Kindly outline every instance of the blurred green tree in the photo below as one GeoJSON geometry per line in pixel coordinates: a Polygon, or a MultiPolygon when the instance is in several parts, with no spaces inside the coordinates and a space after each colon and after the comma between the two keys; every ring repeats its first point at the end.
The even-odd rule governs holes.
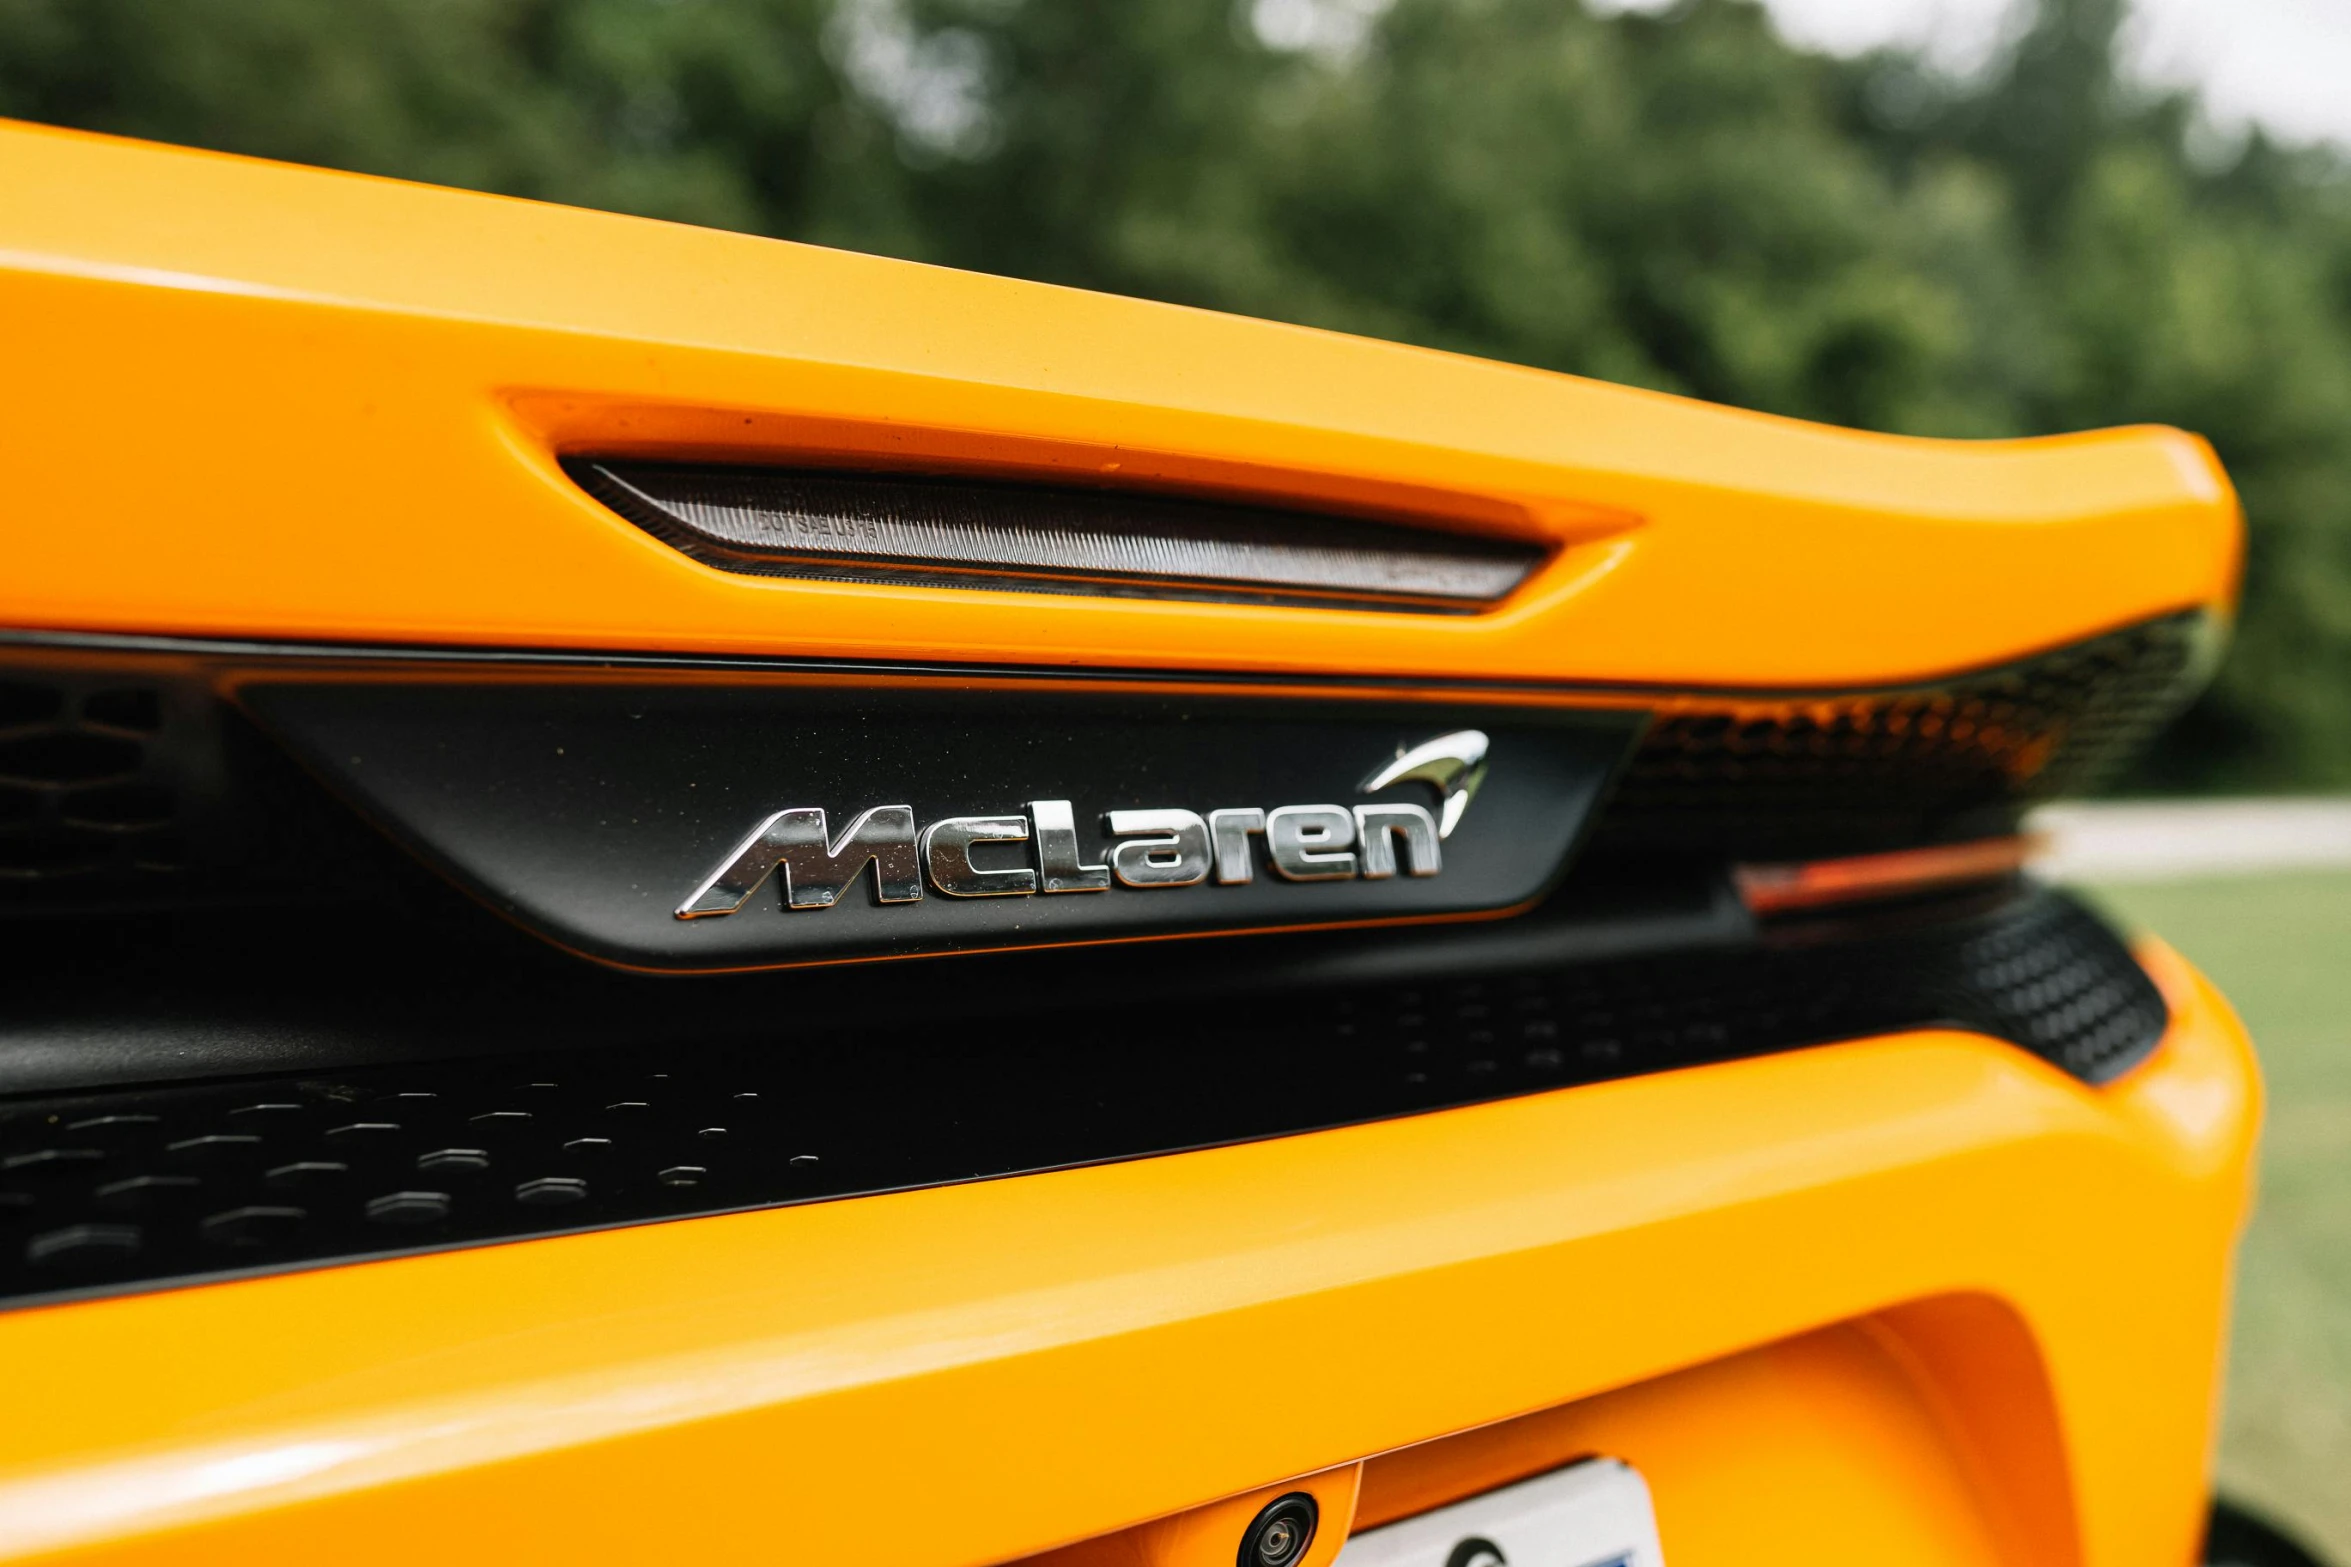
{"type": "Polygon", "coordinates": [[[1834,59],[1785,45],[1754,0],[1685,0],[1658,14],[1598,14],[1571,0],[343,0],[0,0],[0,114],[744,229],[1357,331],[1841,423],[1915,433],[1987,437],[2159,419],[2210,436],[2235,474],[2254,526],[2243,618],[2222,678],[2137,781],[2167,788],[2351,786],[2351,169],[2335,154],[2216,132],[2186,95],[2151,91],[2117,74],[2125,0],[2036,0],[1989,66],[1956,76],[1901,51],[1834,59]]]}

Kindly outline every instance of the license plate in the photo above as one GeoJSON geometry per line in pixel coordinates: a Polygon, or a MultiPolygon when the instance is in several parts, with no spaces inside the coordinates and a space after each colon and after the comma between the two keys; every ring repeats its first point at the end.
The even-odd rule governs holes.
{"type": "Polygon", "coordinates": [[[1337,1567],[1663,1567],[1650,1495],[1639,1474],[1619,1461],[1598,1458],[1352,1536],[1339,1556],[1337,1567]]]}

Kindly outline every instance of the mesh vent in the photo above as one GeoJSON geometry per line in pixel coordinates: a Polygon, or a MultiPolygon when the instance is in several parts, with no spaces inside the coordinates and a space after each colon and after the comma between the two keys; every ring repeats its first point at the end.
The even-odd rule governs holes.
{"type": "Polygon", "coordinates": [[[179,796],[156,749],[167,722],[164,695],[154,686],[91,678],[20,676],[0,681],[0,887],[93,879],[140,880],[181,870],[185,864],[179,796]]]}
{"type": "Polygon", "coordinates": [[[1254,1003],[1234,1023],[1140,1022],[1107,1052],[1088,1029],[983,1020],[944,1044],[930,1027],[780,1038],[738,1050],[672,1046],[30,1099],[0,1107],[0,1295],[25,1298],[906,1188],[1266,1137],[1946,1022],[2007,1040],[2090,1082],[2115,1076],[2150,1050],[2167,1022],[2161,997],[2111,933],[2075,903],[2035,893],[1988,913],[1794,946],[1505,971],[1445,984],[1307,993],[1254,1003]]]}
{"type": "Polygon", "coordinates": [[[1924,688],[1753,701],[1670,699],[1637,750],[1595,834],[1596,850],[1722,852],[1746,859],[1792,859],[1902,847],[1988,831],[2040,800],[2094,790],[2131,757],[2191,697],[2207,671],[2217,637],[2204,616],[2186,615],[2149,622],[2004,668],[1924,688]]]}

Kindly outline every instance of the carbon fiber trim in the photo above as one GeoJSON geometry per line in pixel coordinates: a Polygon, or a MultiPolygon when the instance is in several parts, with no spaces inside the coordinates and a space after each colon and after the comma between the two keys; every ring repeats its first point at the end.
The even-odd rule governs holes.
{"type": "Polygon", "coordinates": [[[1241,1009],[1124,1029],[1114,1045],[1036,1011],[985,1023],[943,1042],[935,1029],[784,1030],[760,1046],[712,1050],[679,1038],[640,1047],[19,1099],[0,1106],[0,1295],[19,1302],[977,1179],[1252,1140],[1948,1022],[2008,1041],[2091,1083],[2113,1077],[2151,1050],[2167,1022],[2162,999],[2111,931],[2066,897],[2033,891],[1994,909],[1851,934],[1817,928],[1805,940],[1568,966],[1518,967],[1425,986],[1291,991],[1241,1009]]]}

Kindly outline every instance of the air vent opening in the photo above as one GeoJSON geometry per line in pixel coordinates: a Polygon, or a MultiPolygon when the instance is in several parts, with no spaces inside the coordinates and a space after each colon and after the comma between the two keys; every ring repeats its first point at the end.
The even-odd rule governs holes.
{"type": "Polygon", "coordinates": [[[0,889],[129,878],[180,868],[182,851],[161,852],[182,812],[168,760],[157,757],[156,737],[163,728],[164,700],[153,686],[122,684],[84,693],[77,678],[44,679],[29,674],[0,681],[0,889]]]}
{"type": "Polygon", "coordinates": [[[741,574],[922,586],[1450,614],[1490,610],[1528,580],[1549,556],[1539,544],[1329,514],[1165,496],[908,476],[576,458],[564,464],[575,481],[618,513],[698,562],[741,574]]]}

